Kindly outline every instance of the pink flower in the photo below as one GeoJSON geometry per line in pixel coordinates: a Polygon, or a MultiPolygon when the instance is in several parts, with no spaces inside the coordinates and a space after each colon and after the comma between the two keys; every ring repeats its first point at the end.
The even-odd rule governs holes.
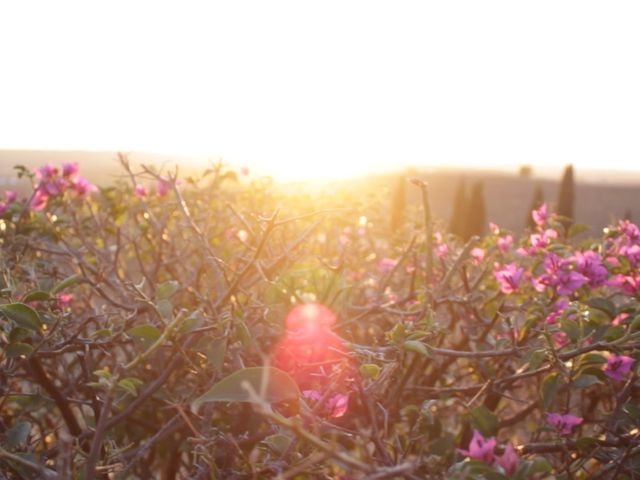
{"type": "Polygon", "coordinates": [[[94,192],[98,190],[96,186],[91,183],[85,178],[81,176],[77,176],[77,177],[73,179],[72,187],[79,196],[83,197],[90,193],[94,192]]]}
{"type": "Polygon", "coordinates": [[[47,180],[57,176],[58,172],[58,168],[50,164],[48,164],[41,167],[36,170],[36,175],[43,180],[47,180]]]}
{"type": "MultiPolygon", "coordinates": [[[[336,418],[342,417],[346,412],[348,408],[349,396],[348,394],[337,393],[329,398],[326,402],[324,406],[325,411],[328,412],[329,416],[336,418]]],[[[302,396],[312,400],[315,402],[321,400],[322,396],[317,390],[302,390],[302,396]]]]}
{"type": "Polygon", "coordinates": [[[60,293],[62,294],[58,294],[56,298],[58,303],[59,308],[64,309],[68,307],[73,299],[73,295],[68,293],[60,293]]]}
{"type": "Polygon", "coordinates": [[[63,163],[62,168],[62,173],[63,177],[67,178],[71,178],[78,174],[79,170],[79,165],[76,161],[71,163],[63,163]]]}
{"type": "Polygon", "coordinates": [[[443,243],[439,245],[438,244],[436,251],[436,255],[440,258],[444,259],[448,257],[449,252],[449,248],[447,244],[443,243]]]}
{"type": "Polygon", "coordinates": [[[382,273],[387,273],[394,269],[398,262],[399,261],[394,259],[388,258],[384,258],[379,261],[377,266],[378,270],[382,273]]]}
{"type": "Polygon", "coordinates": [[[519,462],[519,458],[515,449],[511,443],[508,443],[504,450],[503,455],[496,458],[496,464],[502,468],[506,474],[510,476],[514,475],[518,467],[519,462]]]}
{"type": "MultiPolygon", "coordinates": [[[[576,265],[576,271],[584,275],[588,280],[590,285],[595,287],[603,285],[606,281],[608,276],[608,272],[606,268],[603,264],[600,255],[593,251],[589,250],[584,252],[576,252],[572,258],[576,265]]],[[[637,251],[640,255],[640,246],[637,251]]]]}
{"type": "Polygon", "coordinates": [[[551,325],[556,324],[559,317],[561,317],[567,307],[570,303],[565,299],[559,299],[555,304],[552,311],[548,314],[545,320],[545,324],[551,325]]]}
{"type": "Polygon", "coordinates": [[[608,285],[621,288],[623,292],[630,295],[634,295],[640,292],[640,278],[634,274],[628,275],[616,274],[608,281],[608,285]]]}
{"type": "Polygon", "coordinates": [[[8,204],[12,203],[16,201],[18,196],[17,192],[9,190],[5,191],[5,197],[6,201],[8,204]]]}
{"type": "Polygon", "coordinates": [[[7,205],[3,202],[0,201],[0,216],[2,216],[6,213],[8,209],[7,205]]]}
{"type": "Polygon", "coordinates": [[[31,201],[31,207],[36,211],[42,210],[46,207],[48,202],[49,196],[43,189],[37,189],[31,201]]]}
{"type": "Polygon", "coordinates": [[[624,245],[620,247],[619,251],[619,255],[628,259],[633,266],[635,266],[639,263],[640,259],[640,245],[633,244],[631,245],[624,245]]]}
{"type": "Polygon", "coordinates": [[[612,320],[612,325],[620,325],[624,324],[625,320],[627,320],[630,316],[630,314],[626,312],[623,312],[619,314],[612,320]]]}
{"type": "Polygon", "coordinates": [[[505,253],[510,250],[513,244],[513,239],[512,235],[505,235],[507,236],[498,238],[498,246],[499,250],[503,253],[505,253]]]}
{"type": "Polygon", "coordinates": [[[141,184],[136,184],[134,191],[135,196],[139,198],[143,198],[148,196],[148,194],[147,190],[145,186],[141,184]]]}
{"type": "Polygon", "coordinates": [[[573,271],[561,271],[557,276],[556,290],[559,295],[570,295],[576,290],[588,282],[588,278],[581,274],[573,271]]]}
{"type": "Polygon", "coordinates": [[[486,253],[484,249],[477,247],[471,250],[470,254],[475,264],[480,264],[484,258],[486,253]]]}
{"type": "Polygon", "coordinates": [[[497,440],[493,437],[486,439],[483,436],[478,430],[474,430],[472,438],[469,444],[468,450],[459,449],[460,453],[470,458],[490,464],[493,462],[494,456],[494,449],[497,444],[497,440]]]}
{"type": "Polygon", "coordinates": [[[493,274],[499,284],[501,291],[506,294],[510,294],[516,292],[519,288],[520,283],[524,272],[524,268],[518,267],[514,262],[503,266],[496,264],[493,274]]]}
{"type": "Polygon", "coordinates": [[[547,204],[543,203],[538,209],[534,209],[531,213],[532,217],[534,221],[537,225],[541,226],[545,224],[548,218],[548,211],[547,204]]]}
{"type": "Polygon", "coordinates": [[[570,435],[575,427],[583,423],[583,418],[569,414],[562,415],[558,413],[547,413],[547,419],[548,423],[552,425],[560,435],[570,435]]]}
{"type": "Polygon", "coordinates": [[[491,233],[495,235],[499,235],[500,233],[500,227],[496,224],[492,222],[489,222],[489,229],[491,233]]]}
{"type": "Polygon", "coordinates": [[[343,416],[346,412],[348,408],[349,396],[341,393],[337,393],[328,399],[326,406],[330,413],[329,415],[334,418],[338,418],[343,416]]]}
{"type": "Polygon", "coordinates": [[[167,195],[171,189],[171,181],[168,179],[164,177],[160,177],[157,181],[156,186],[156,192],[159,197],[163,197],[167,195]]]}
{"type": "Polygon", "coordinates": [[[622,355],[611,354],[608,359],[607,364],[604,368],[604,374],[617,381],[622,381],[626,375],[630,372],[634,362],[634,359],[628,356],[622,355]]]}
{"type": "Polygon", "coordinates": [[[248,176],[250,172],[249,168],[245,166],[240,169],[241,174],[244,176],[248,176]]]}

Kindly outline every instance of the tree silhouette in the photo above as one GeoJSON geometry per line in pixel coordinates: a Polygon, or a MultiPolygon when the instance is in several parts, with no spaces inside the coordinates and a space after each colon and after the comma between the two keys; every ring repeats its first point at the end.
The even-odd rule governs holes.
{"type": "Polygon", "coordinates": [[[574,176],[573,165],[569,164],[565,168],[559,191],[557,207],[556,213],[565,219],[561,220],[566,232],[573,222],[574,214],[574,203],[575,195],[574,176]]]}
{"type": "Polygon", "coordinates": [[[538,209],[544,202],[544,193],[542,185],[538,184],[534,190],[533,198],[529,208],[528,208],[526,217],[525,222],[525,227],[530,227],[528,228],[534,229],[536,225],[531,214],[534,209],[538,209]]]}
{"type": "Polygon", "coordinates": [[[465,178],[460,178],[454,199],[452,214],[449,225],[449,232],[456,235],[463,237],[466,235],[467,211],[468,211],[465,178]]]}
{"type": "Polygon", "coordinates": [[[464,237],[467,241],[471,236],[476,235],[480,236],[484,234],[486,223],[486,211],[483,188],[483,183],[480,180],[473,185],[467,207],[466,222],[466,232],[464,237]]]}
{"type": "Polygon", "coordinates": [[[401,174],[397,178],[396,183],[391,200],[390,213],[390,227],[392,233],[397,232],[404,223],[404,213],[406,209],[406,181],[405,176],[401,174]]]}

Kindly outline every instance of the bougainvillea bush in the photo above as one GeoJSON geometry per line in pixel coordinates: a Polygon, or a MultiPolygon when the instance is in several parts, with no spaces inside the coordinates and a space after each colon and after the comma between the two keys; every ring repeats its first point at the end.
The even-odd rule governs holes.
{"type": "Polygon", "coordinates": [[[588,236],[578,224],[569,229],[545,205],[532,213],[536,229],[518,235],[491,224],[489,235],[463,243],[440,228],[429,212],[428,184],[416,179],[412,187],[423,195],[421,205],[403,207],[404,226],[390,228],[389,202],[384,194],[361,195],[346,189],[323,193],[281,193],[266,179],[235,173],[216,163],[198,178],[181,178],[174,172],[132,166],[122,155],[122,176],[114,185],[97,187],[81,177],[77,164],[17,170],[33,187],[28,196],[7,192],[0,208],[0,478],[368,479],[525,479],[640,478],[640,391],[638,381],[640,228],[626,220],[588,236]]]}

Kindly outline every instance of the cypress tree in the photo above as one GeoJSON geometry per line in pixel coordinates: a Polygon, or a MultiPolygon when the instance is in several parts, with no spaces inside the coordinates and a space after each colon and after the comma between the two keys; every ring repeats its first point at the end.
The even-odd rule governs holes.
{"type": "Polygon", "coordinates": [[[465,227],[466,223],[466,216],[468,208],[467,203],[466,186],[464,178],[460,178],[454,200],[452,214],[449,225],[449,232],[456,235],[463,237],[466,235],[466,231],[465,227]]]}
{"type": "Polygon", "coordinates": [[[466,233],[463,237],[467,240],[474,235],[482,236],[484,234],[486,225],[486,210],[483,189],[483,183],[479,181],[473,185],[469,199],[466,217],[466,233]]]}
{"type": "Polygon", "coordinates": [[[400,175],[397,179],[393,194],[391,201],[390,212],[390,226],[392,234],[399,231],[403,224],[404,220],[404,213],[406,209],[406,180],[404,175],[400,175]]]}
{"type": "Polygon", "coordinates": [[[538,184],[535,189],[532,201],[528,210],[527,215],[525,221],[525,227],[530,227],[528,228],[534,229],[536,226],[531,214],[532,211],[539,208],[544,202],[544,194],[542,186],[538,184]]]}
{"type": "Polygon", "coordinates": [[[575,195],[574,176],[573,165],[567,165],[564,171],[559,191],[557,207],[557,214],[566,218],[561,221],[566,232],[573,222],[574,214],[574,203],[575,195]]]}

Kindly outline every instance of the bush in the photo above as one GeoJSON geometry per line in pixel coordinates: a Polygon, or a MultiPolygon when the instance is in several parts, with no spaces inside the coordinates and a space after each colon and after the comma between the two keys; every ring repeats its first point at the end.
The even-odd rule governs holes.
{"type": "Polygon", "coordinates": [[[0,333],[0,463],[5,478],[487,478],[635,478],[640,467],[638,385],[640,229],[626,220],[604,231],[602,237],[573,245],[571,237],[580,227],[558,236],[561,225],[543,206],[534,212],[535,230],[520,239],[492,224],[490,235],[463,244],[416,211],[407,210],[407,221],[419,222],[412,238],[392,243],[385,199],[344,192],[331,196],[279,193],[266,178],[238,180],[234,173],[217,164],[200,177],[179,181],[176,175],[134,168],[121,156],[126,181],[98,190],[79,176],[77,166],[44,167],[35,174],[20,170],[34,185],[32,198],[20,199],[10,194],[0,207],[1,276],[0,333]]]}

